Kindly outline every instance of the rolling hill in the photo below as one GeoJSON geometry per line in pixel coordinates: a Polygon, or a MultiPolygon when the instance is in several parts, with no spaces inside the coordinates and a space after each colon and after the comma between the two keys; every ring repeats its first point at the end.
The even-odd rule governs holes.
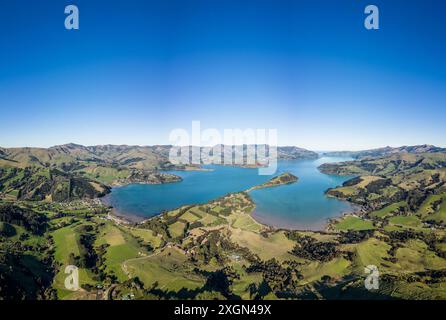
{"type": "MultiPolygon", "coordinates": [[[[48,148],[0,148],[0,167],[10,166],[23,168],[32,166],[43,167],[55,167],[86,166],[89,164],[114,166],[118,166],[130,169],[149,170],[160,170],[172,168],[172,164],[169,161],[169,152],[172,146],[168,145],[144,146],[111,145],[91,146],[84,146],[70,143],[72,144],[61,145],[48,148]]],[[[278,147],[278,158],[290,160],[305,159],[314,159],[318,157],[317,153],[301,148],[300,147],[278,147]]],[[[246,152],[246,145],[244,149],[246,152]]]]}
{"type": "Polygon", "coordinates": [[[417,146],[387,147],[380,148],[367,150],[357,151],[343,151],[327,152],[322,155],[329,156],[334,156],[351,157],[357,159],[367,157],[377,157],[389,155],[394,154],[404,153],[417,154],[427,153],[446,152],[446,148],[442,148],[431,145],[417,145],[417,146]]]}
{"type": "MultiPolygon", "coordinates": [[[[198,165],[174,165],[169,160],[169,153],[172,147],[168,145],[142,146],[114,145],[86,146],[71,143],[47,148],[0,148],[0,197],[12,200],[35,200],[68,201],[76,199],[93,198],[99,197],[109,192],[111,186],[123,185],[133,183],[157,184],[181,181],[181,178],[175,175],[163,172],[169,169],[183,170],[188,169],[198,169],[198,165]]],[[[317,158],[317,153],[296,147],[278,147],[278,159],[310,159],[317,158]]]]}

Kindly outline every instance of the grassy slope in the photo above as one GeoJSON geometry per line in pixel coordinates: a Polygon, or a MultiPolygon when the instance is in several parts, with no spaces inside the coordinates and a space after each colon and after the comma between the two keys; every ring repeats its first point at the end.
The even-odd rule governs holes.
{"type": "Polygon", "coordinates": [[[336,229],[345,231],[348,230],[353,230],[357,231],[364,230],[368,230],[375,229],[372,222],[370,221],[366,221],[358,217],[348,216],[344,218],[343,218],[338,222],[334,225],[336,229]]]}
{"type": "Polygon", "coordinates": [[[280,261],[288,260],[292,260],[296,258],[289,253],[294,246],[294,242],[288,239],[283,232],[279,232],[272,235],[267,238],[264,237],[258,233],[247,230],[239,229],[232,229],[231,240],[243,247],[247,248],[255,254],[256,254],[263,260],[268,260],[274,258],[278,259],[280,261]]]}
{"type": "MultiPolygon", "coordinates": [[[[423,240],[405,240],[397,244],[398,248],[391,254],[391,246],[386,241],[388,236],[383,230],[405,230],[412,229],[435,234],[439,238],[445,234],[443,229],[433,231],[423,226],[421,221],[444,218],[445,201],[434,208],[434,203],[444,199],[444,194],[429,196],[417,212],[403,213],[399,212],[399,207],[408,207],[405,201],[394,203],[370,214],[374,221],[390,223],[382,229],[379,224],[374,227],[372,221],[356,217],[347,217],[336,224],[338,230],[364,230],[376,228],[374,235],[370,238],[355,244],[342,244],[339,249],[352,253],[351,261],[341,254],[327,262],[311,261],[298,258],[290,254],[296,242],[287,238],[284,231],[268,232],[248,215],[253,208],[239,195],[229,197],[230,201],[220,200],[207,205],[194,207],[178,218],[190,222],[200,221],[204,225],[190,230],[186,239],[181,240],[178,245],[184,249],[177,248],[171,243],[160,249],[161,238],[149,230],[116,225],[109,221],[100,224],[99,233],[95,245],[109,244],[105,255],[106,270],[116,275],[121,282],[128,279],[128,276],[138,276],[148,288],[157,280],[159,289],[166,291],[185,289],[193,290],[202,287],[206,279],[192,271],[195,266],[210,271],[216,270],[221,267],[213,257],[207,265],[200,262],[192,263],[185,251],[185,244],[193,243],[194,238],[205,237],[206,232],[220,227],[220,233],[237,245],[248,249],[263,260],[275,258],[281,262],[292,260],[303,263],[297,267],[303,276],[300,285],[312,285],[326,275],[336,280],[348,275],[362,277],[364,273],[364,267],[372,264],[377,266],[382,274],[390,274],[400,276],[412,274],[419,271],[446,269],[446,260],[431,250],[423,240]],[[144,242],[155,248],[155,252],[147,252],[144,242]],[[230,214],[222,214],[227,208],[231,208],[230,214]]],[[[56,250],[55,257],[62,264],[67,263],[69,253],[78,254],[76,224],[53,231],[56,250]]],[[[231,265],[240,274],[240,279],[236,279],[232,287],[233,292],[245,298],[249,297],[247,286],[253,283],[259,284],[262,280],[262,273],[247,273],[242,266],[250,263],[242,257],[239,261],[230,258],[231,251],[223,251],[227,259],[224,265],[231,265]]],[[[418,281],[411,283],[401,280],[394,289],[395,295],[405,297],[440,297],[445,295],[444,283],[427,285],[418,281]]],[[[405,188],[418,188],[419,180],[428,178],[431,173],[424,172],[410,175],[408,181],[400,181],[400,175],[395,178],[396,183],[405,188]]],[[[64,275],[59,272],[55,280],[55,286],[63,298],[72,298],[76,296],[62,289],[64,275]]],[[[320,241],[337,241],[337,233],[327,234],[308,232],[304,234],[320,241]]],[[[184,230],[185,224],[179,220],[168,226],[173,236],[180,236],[184,230]]],[[[369,183],[379,179],[369,176],[353,189],[365,189],[369,183]]],[[[84,276],[81,272],[81,282],[95,284],[86,270],[84,276]]],[[[383,165],[379,170],[392,173],[395,169],[394,164],[383,165]]],[[[382,194],[391,195],[396,190],[386,187],[382,194]]],[[[178,215],[179,209],[167,214],[171,217],[178,215]]],[[[58,218],[54,223],[66,222],[66,218],[58,218]]],[[[437,248],[445,250],[444,244],[436,243],[437,248]]],[[[267,298],[276,298],[271,292],[267,298]]],[[[93,223],[99,224],[100,220],[94,219],[93,223]]]]}
{"type": "MultiPolygon", "coordinates": [[[[75,299],[78,295],[77,293],[67,290],[64,283],[67,276],[65,273],[65,268],[70,264],[69,259],[70,252],[76,256],[79,256],[79,251],[78,242],[79,234],[76,229],[80,224],[74,224],[57,230],[52,233],[55,245],[55,255],[54,253],[55,260],[60,264],[59,270],[54,279],[53,287],[57,289],[59,299],[75,299]]],[[[79,285],[88,284],[94,285],[97,282],[93,280],[91,272],[85,269],[81,268],[79,270],[79,285]]]]}
{"type": "Polygon", "coordinates": [[[168,248],[158,253],[148,257],[130,260],[125,263],[126,267],[131,274],[140,278],[147,287],[149,287],[157,281],[159,289],[169,291],[177,291],[184,288],[193,290],[204,285],[204,280],[191,272],[191,266],[185,262],[188,260],[182,252],[175,248],[168,248]]]}
{"type": "Polygon", "coordinates": [[[394,212],[400,208],[401,207],[407,207],[407,203],[404,201],[400,201],[402,202],[398,202],[385,207],[385,208],[371,212],[369,215],[372,217],[383,218],[394,212]]]}
{"type": "Polygon", "coordinates": [[[122,263],[127,260],[143,256],[149,254],[145,248],[139,244],[136,238],[124,227],[117,226],[111,222],[106,222],[104,226],[102,226],[99,232],[98,240],[96,242],[96,246],[103,244],[107,244],[110,246],[106,248],[105,260],[106,266],[105,270],[109,273],[113,274],[117,277],[119,281],[124,281],[128,279],[128,276],[122,268],[122,263]]]}

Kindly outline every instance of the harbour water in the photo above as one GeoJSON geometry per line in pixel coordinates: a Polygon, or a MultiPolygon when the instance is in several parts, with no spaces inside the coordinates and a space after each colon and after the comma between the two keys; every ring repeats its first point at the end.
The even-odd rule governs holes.
{"type": "MultiPolygon", "coordinates": [[[[300,178],[297,183],[270,188],[255,190],[250,193],[256,205],[253,215],[258,221],[276,227],[292,229],[304,229],[319,230],[323,228],[329,218],[340,216],[342,213],[353,209],[348,203],[327,197],[324,193],[327,189],[341,184],[349,178],[323,174],[316,168],[323,163],[344,161],[351,160],[347,158],[324,157],[314,160],[279,161],[276,176],[287,171],[300,178]]],[[[120,215],[134,216],[147,218],[158,214],[164,210],[170,210],[184,205],[191,204],[205,203],[211,200],[232,192],[242,191],[267,181],[272,177],[259,175],[257,169],[213,165],[205,167],[210,171],[170,171],[184,178],[181,182],[158,185],[135,184],[114,188],[107,200],[120,215]]]]}

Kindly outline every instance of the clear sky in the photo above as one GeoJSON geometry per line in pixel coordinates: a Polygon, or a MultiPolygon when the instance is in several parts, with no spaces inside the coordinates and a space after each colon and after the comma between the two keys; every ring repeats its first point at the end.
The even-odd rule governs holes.
{"type": "Polygon", "coordinates": [[[192,120],[200,120],[202,128],[267,128],[278,129],[279,145],[294,145],[316,150],[362,149],[392,145],[433,144],[446,147],[446,0],[295,0],[291,1],[267,0],[115,0],[1,0],[0,5],[0,146],[49,146],[71,142],[87,145],[104,144],[167,144],[170,131],[176,128],[190,129],[192,120]],[[64,27],[64,7],[75,3],[80,9],[80,31],[67,31],[64,27]],[[364,28],[364,8],[369,4],[379,5],[380,13],[380,31],[369,31],[364,28]]]}

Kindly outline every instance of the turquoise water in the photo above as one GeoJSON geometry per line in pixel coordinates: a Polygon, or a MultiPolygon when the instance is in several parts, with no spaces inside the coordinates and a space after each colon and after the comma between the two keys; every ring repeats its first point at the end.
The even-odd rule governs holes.
{"type": "Polygon", "coordinates": [[[284,162],[280,164],[280,172],[290,172],[299,177],[299,181],[293,184],[285,185],[275,188],[270,188],[255,190],[251,192],[251,196],[256,204],[256,208],[253,215],[258,221],[269,225],[283,228],[311,230],[319,230],[323,229],[327,222],[328,218],[339,216],[343,213],[353,209],[349,203],[325,196],[325,191],[329,188],[340,185],[352,177],[343,177],[323,174],[316,168],[323,163],[352,160],[348,158],[321,158],[314,161],[284,162]]]}
{"type": "MultiPolygon", "coordinates": [[[[351,160],[346,158],[321,158],[317,160],[280,161],[276,175],[285,172],[290,172],[299,177],[299,181],[294,184],[252,191],[251,195],[256,204],[256,209],[253,215],[259,221],[273,226],[294,229],[310,229],[315,230],[323,228],[328,218],[338,216],[342,213],[352,209],[348,203],[326,197],[324,193],[326,189],[342,184],[347,178],[322,174],[316,168],[323,163],[351,160]]],[[[171,171],[183,178],[182,182],[158,185],[150,185],[136,184],[115,188],[106,200],[122,215],[141,217],[150,217],[159,213],[163,210],[169,210],[188,204],[204,203],[231,192],[242,191],[269,180],[272,176],[260,176],[257,169],[252,169],[224,166],[206,166],[213,171],[171,171]]]]}

